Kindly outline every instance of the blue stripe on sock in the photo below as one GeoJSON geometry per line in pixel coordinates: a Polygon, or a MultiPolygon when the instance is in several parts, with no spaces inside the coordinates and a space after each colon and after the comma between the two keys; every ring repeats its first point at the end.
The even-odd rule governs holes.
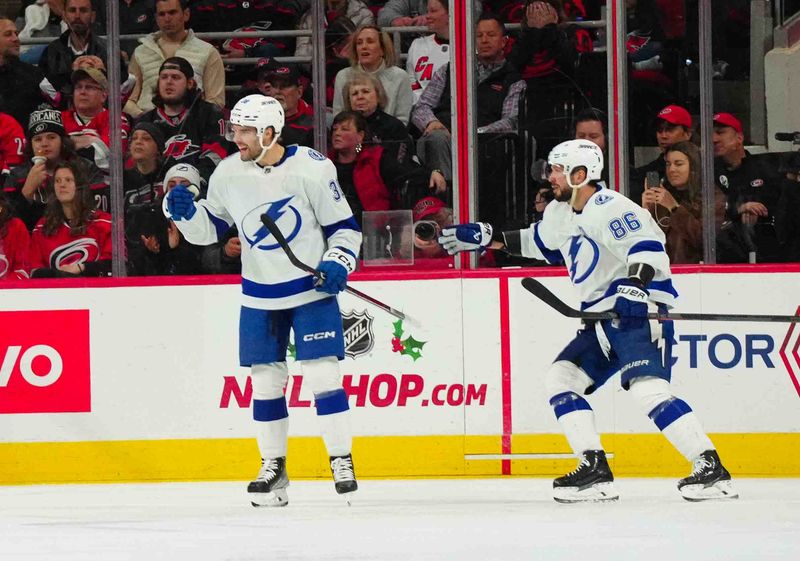
{"type": "Polygon", "coordinates": [[[253,419],[256,421],[273,421],[283,419],[288,417],[288,411],[285,396],[270,400],[253,400],[253,419]]]}
{"type": "Polygon", "coordinates": [[[661,431],[662,431],[679,418],[688,413],[692,412],[691,407],[685,402],[678,398],[673,398],[656,406],[648,415],[661,431]]]}
{"type": "Polygon", "coordinates": [[[316,395],[315,398],[315,404],[317,411],[317,415],[327,415],[344,412],[349,410],[349,405],[347,396],[343,388],[341,389],[316,395]]]}
{"type": "Polygon", "coordinates": [[[574,411],[587,410],[591,411],[592,409],[588,402],[582,397],[576,393],[572,392],[563,392],[551,398],[550,401],[551,406],[553,406],[556,417],[557,418],[574,411]]]}

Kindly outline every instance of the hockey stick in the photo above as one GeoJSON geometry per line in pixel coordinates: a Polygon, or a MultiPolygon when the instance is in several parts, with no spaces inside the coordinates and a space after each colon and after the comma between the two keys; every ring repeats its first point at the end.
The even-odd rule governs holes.
{"type": "MultiPolygon", "coordinates": [[[[536,279],[528,277],[521,280],[523,287],[563,315],[568,317],[589,320],[601,320],[618,319],[619,315],[611,311],[597,312],[585,312],[572,308],[560,299],[536,279]]],[[[793,323],[800,322],[800,316],[774,315],[748,315],[726,314],[680,313],[661,314],[657,313],[648,313],[648,319],[659,320],[684,320],[762,322],[786,322],[793,323]]]]}
{"type": "MultiPolygon", "coordinates": [[[[323,279],[324,275],[318,270],[312,267],[298,259],[290,247],[287,241],[275,223],[274,220],[265,213],[261,215],[261,221],[267,229],[274,237],[286,254],[291,263],[297,268],[313,275],[319,279],[323,279]]],[[[400,319],[412,321],[408,316],[386,304],[360,291],[347,285],[344,290],[349,293],[367,302],[400,319]]]]}

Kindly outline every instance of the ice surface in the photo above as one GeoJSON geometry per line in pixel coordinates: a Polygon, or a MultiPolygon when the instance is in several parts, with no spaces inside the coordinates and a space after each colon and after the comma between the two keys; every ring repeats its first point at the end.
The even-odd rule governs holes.
{"type": "Polygon", "coordinates": [[[682,501],[671,479],[622,479],[617,482],[622,499],[614,504],[560,505],[551,500],[549,479],[502,478],[377,481],[362,480],[353,507],[347,507],[328,481],[293,481],[289,489],[290,504],[282,509],[251,508],[242,482],[34,486],[0,487],[0,561],[180,560],[249,561],[452,560],[456,561],[625,560],[658,561],[800,559],[800,479],[737,479],[740,500],[697,504],[682,501]]]}

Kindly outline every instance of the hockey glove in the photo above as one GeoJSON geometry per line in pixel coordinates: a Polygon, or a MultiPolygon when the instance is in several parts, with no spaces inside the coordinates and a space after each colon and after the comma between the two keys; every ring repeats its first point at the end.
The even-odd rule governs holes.
{"type": "Polygon", "coordinates": [[[181,220],[190,220],[196,211],[196,206],[194,200],[194,194],[184,184],[179,184],[171,189],[166,196],[167,200],[167,209],[170,214],[172,219],[176,221],[181,220]]]}
{"type": "Polygon", "coordinates": [[[319,265],[318,269],[322,276],[317,283],[316,290],[333,295],[337,294],[346,288],[347,280],[348,275],[356,269],[356,259],[352,254],[340,248],[334,247],[325,252],[319,265]]]}
{"type": "Polygon", "coordinates": [[[476,222],[478,223],[469,223],[446,228],[442,229],[442,234],[438,239],[439,244],[451,255],[465,251],[473,251],[485,249],[492,242],[492,226],[487,223],[476,222]]]}
{"type": "Polygon", "coordinates": [[[626,280],[617,286],[616,296],[617,295],[613,311],[619,315],[619,328],[623,330],[642,328],[647,322],[649,292],[638,284],[630,280],[626,280]]]}

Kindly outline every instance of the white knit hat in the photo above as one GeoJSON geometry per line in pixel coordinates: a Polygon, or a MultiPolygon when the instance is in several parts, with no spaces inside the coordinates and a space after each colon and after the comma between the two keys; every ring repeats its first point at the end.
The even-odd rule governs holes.
{"type": "Polygon", "coordinates": [[[166,173],[162,184],[166,187],[171,179],[179,177],[188,180],[189,185],[187,187],[194,195],[196,199],[199,195],[199,187],[202,180],[198,169],[192,165],[184,163],[179,163],[172,166],[166,173]]]}

